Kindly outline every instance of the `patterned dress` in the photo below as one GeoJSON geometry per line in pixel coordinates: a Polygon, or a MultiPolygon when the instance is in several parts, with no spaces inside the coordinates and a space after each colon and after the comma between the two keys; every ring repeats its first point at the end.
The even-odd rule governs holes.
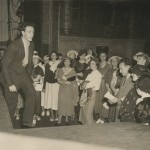
{"type": "Polygon", "coordinates": [[[139,97],[136,91],[135,87],[133,88],[132,88],[126,97],[123,101],[121,106],[119,114],[120,116],[121,121],[126,122],[133,122],[135,121],[135,117],[134,113],[135,115],[136,101],[139,97]]]}

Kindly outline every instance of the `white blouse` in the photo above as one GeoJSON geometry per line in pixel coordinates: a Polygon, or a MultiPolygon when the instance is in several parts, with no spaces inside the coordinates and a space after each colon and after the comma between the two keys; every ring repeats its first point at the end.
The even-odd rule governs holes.
{"type": "Polygon", "coordinates": [[[58,59],[57,61],[53,62],[51,61],[49,62],[50,68],[51,71],[55,72],[56,71],[58,66],[60,62],[58,59]]]}
{"type": "Polygon", "coordinates": [[[89,81],[86,86],[86,88],[91,88],[96,91],[97,90],[99,90],[101,82],[102,75],[101,74],[98,70],[95,70],[93,71],[87,76],[86,81],[89,81]]]}

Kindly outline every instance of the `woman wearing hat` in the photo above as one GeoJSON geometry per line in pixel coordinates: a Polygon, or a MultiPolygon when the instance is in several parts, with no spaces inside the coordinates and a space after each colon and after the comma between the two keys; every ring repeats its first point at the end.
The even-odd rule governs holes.
{"type": "MultiPolygon", "coordinates": [[[[136,86],[134,86],[134,88],[130,90],[130,91],[123,101],[120,109],[120,117],[121,121],[131,121],[131,122],[135,121],[135,113],[136,101],[139,97],[139,95],[138,95],[136,90],[136,86]]],[[[132,73],[132,79],[134,83],[135,81],[135,85],[139,82],[140,78],[141,78],[147,74],[148,73],[148,69],[145,66],[141,65],[136,65],[130,68],[130,73],[132,73]]]]}
{"type": "Polygon", "coordinates": [[[138,65],[147,66],[148,66],[150,61],[150,57],[146,54],[142,52],[138,52],[137,54],[133,56],[133,58],[137,63],[138,65]]]}
{"type": "MultiPolygon", "coordinates": [[[[120,86],[121,76],[119,73],[118,68],[119,60],[120,62],[121,57],[117,56],[113,56],[108,60],[108,64],[109,64],[113,67],[109,69],[108,70],[105,76],[105,80],[107,91],[108,91],[114,95],[116,95],[120,86]]],[[[114,104],[110,105],[110,104],[107,100],[106,98],[103,103],[104,106],[109,106],[107,107],[102,107],[103,111],[102,109],[103,112],[104,108],[106,113],[107,111],[107,116],[104,117],[106,117],[105,120],[107,119],[107,120],[112,122],[113,121],[114,123],[115,119],[115,114],[116,108],[116,104],[114,104]]],[[[98,119],[97,122],[98,123],[103,123],[103,120],[98,119]]]]}
{"type": "MultiPolygon", "coordinates": [[[[43,58],[42,62],[44,63],[41,65],[42,71],[43,69],[44,77],[43,76],[42,80],[44,84],[45,70],[46,63],[47,65],[49,62],[49,56],[47,55],[46,54],[43,58]]],[[[42,90],[41,95],[41,105],[42,109],[41,116],[45,116],[45,110],[44,106],[45,102],[45,92],[46,91],[42,90]]]]}
{"type": "Polygon", "coordinates": [[[74,50],[69,50],[67,53],[67,57],[70,58],[71,63],[71,67],[75,68],[73,67],[75,66],[77,59],[76,61],[78,54],[78,52],[74,50]]]}

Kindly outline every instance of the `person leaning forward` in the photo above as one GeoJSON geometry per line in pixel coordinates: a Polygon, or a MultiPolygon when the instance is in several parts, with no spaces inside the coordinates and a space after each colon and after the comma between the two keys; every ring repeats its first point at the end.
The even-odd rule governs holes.
{"type": "Polygon", "coordinates": [[[16,105],[18,101],[18,92],[16,92],[20,89],[22,90],[25,97],[25,107],[23,113],[22,125],[25,127],[33,127],[33,122],[32,124],[33,119],[35,100],[35,91],[31,77],[32,67],[32,59],[34,47],[34,43],[32,41],[34,34],[34,25],[31,23],[24,23],[21,28],[21,30],[22,36],[10,44],[7,49],[4,57],[2,63],[2,75],[4,86],[5,93],[5,97],[8,107],[10,115],[14,128],[15,128],[14,120],[14,116],[16,105]]]}

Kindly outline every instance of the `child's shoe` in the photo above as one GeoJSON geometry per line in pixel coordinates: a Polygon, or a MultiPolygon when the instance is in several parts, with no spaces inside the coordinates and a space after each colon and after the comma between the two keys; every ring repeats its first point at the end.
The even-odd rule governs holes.
{"type": "Polygon", "coordinates": [[[41,120],[41,117],[40,116],[36,116],[36,120],[39,121],[41,120]]]}

